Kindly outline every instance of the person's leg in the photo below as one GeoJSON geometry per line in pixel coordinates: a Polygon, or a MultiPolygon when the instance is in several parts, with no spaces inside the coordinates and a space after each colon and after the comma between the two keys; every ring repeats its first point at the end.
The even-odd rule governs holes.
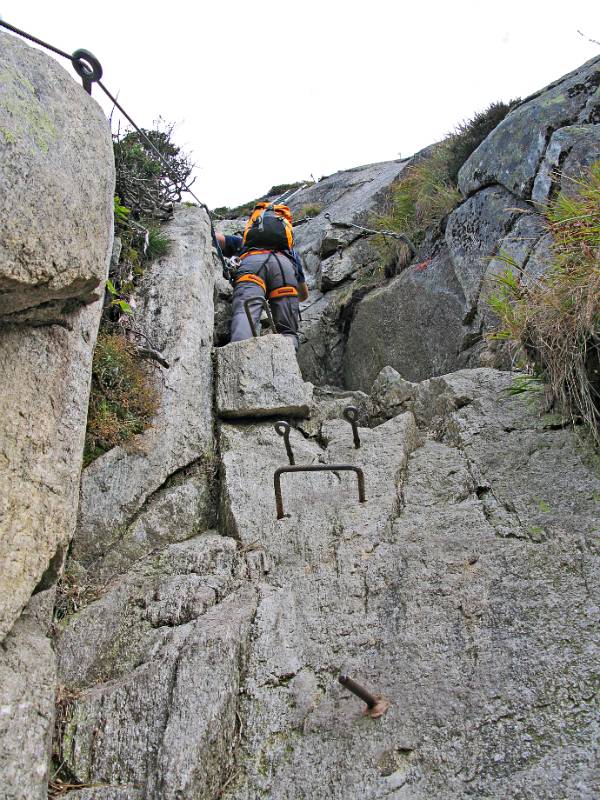
{"type": "MultiPolygon", "coordinates": [[[[298,329],[299,325],[299,305],[297,297],[292,296],[269,300],[269,303],[277,332],[291,339],[297,352],[299,345],[298,329]]],[[[297,288],[297,280],[294,265],[287,257],[279,255],[278,260],[273,257],[267,265],[266,279],[268,292],[285,285],[297,288]]]]}
{"type": "Polygon", "coordinates": [[[260,319],[263,306],[257,299],[266,297],[261,287],[255,283],[247,281],[235,285],[233,290],[232,305],[231,334],[230,341],[233,342],[252,338],[253,334],[244,308],[244,302],[248,300],[252,301],[249,305],[249,309],[257,332],[260,332],[260,319]]]}

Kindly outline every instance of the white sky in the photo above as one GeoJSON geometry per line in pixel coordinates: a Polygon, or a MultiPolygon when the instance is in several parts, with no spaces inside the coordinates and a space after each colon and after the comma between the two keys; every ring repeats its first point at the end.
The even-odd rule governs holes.
{"type": "MultiPolygon", "coordinates": [[[[177,124],[175,142],[192,154],[198,169],[194,192],[211,207],[237,204],[262,194],[274,184],[294,181],[376,161],[404,157],[443,137],[458,123],[495,101],[528,95],[598,54],[600,47],[578,36],[577,29],[600,41],[600,1],[591,0],[505,0],[493,3],[470,0],[387,2],[383,0],[298,0],[287,2],[224,0],[201,3],[112,0],[0,0],[0,17],[69,52],[82,47],[94,52],[104,67],[103,81],[141,127],[150,127],[159,116],[177,124]]],[[[93,95],[110,111],[97,87],[93,95]]]]}

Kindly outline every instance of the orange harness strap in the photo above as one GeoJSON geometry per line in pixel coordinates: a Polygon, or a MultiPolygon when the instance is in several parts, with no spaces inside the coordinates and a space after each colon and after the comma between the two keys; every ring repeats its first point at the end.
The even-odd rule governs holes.
{"type": "Polygon", "coordinates": [[[268,300],[275,299],[286,297],[293,297],[298,296],[298,292],[296,288],[291,286],[282,286],[271,291],[268,296],[268,300]]]}
{"type": "Polygon", "coordinates": [[[252,250],[246,252],[239,256],[240,260],[242,260],[247,257],[253,255],[270,254],[276,251],[260,249],[256,249],[252,250]]]}
{"type": "Polygon", "coordinates": [[[238,277],[235,281],[236,284],[243,282],[252,282],[256,284],[261,287],[264,292],[266,292],[266,285],[264,281],[258,276],[252,273],[247,273],[238,277]]]}

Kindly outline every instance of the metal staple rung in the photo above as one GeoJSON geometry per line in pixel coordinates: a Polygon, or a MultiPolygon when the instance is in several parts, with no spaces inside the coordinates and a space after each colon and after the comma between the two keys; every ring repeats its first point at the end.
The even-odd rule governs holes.
{"type": "Polygon", "coordinates": [[[274,474],[274,486],[277,514],[277,520],[281,519],[285,516],[284,512],[281,488],[281,474],[289,472],[344,471],[351,471],[355,472],[357,476],[359,500],[362,503],[366,501],[365,491],[364,474],[362,469],[354,465],[342,464],[335,464],[333,465],[309,465],[287,466],[281,467],[276,470],[274,474]]]}
{"type": "Polygon", "coordinates": [[[257,338],[259,335],[256,330],[253,318],[252,317],[249,306],[253,303],[260,303],[266,311],[270,326],[273,333],[277,333],[269,305],[266,298],[257,296],[247,299],[244,303],[244,308],[252,333],[253,337],[257,338]]]}

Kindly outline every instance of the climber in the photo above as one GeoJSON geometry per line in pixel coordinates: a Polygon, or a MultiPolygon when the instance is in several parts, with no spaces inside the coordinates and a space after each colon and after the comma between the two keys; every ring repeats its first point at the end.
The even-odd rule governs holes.
{"type": "MultiPolygon", "coordinates": [[[[252,338],[252,333],[244,308],[244,302],[251,298],[262,298],[267,295],[277,332],[291,339],[297,351],[299,344],[298,330],[299,324],[299,303],[307,299],[308,291],[300,259],[293,247],[293,237],[290,211],[287,206],[259,203],[255,208],[246,226],[243,236],[225,235],[217,231],[216,236],[224,256],[228,258],[239,256],[235,273],[232,278],[234,287],[232,303],[231,342],[252,338]]],[[[259,321],[262,309],[261,304],[257,303],[249,306],[255,324],[259,321]]]]}

